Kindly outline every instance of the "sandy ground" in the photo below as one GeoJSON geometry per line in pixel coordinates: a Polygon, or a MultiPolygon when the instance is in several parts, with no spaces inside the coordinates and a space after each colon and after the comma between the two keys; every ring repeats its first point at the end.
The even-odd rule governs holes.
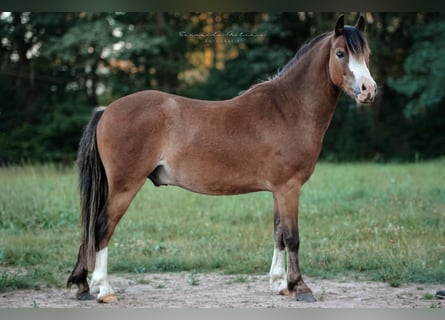
{"type": "Polygon", "coordinates": [[[111,276],[110,281],[117,293],[118,302],[111,305],[98,304],[95,300],[85,301],[77,301],[74,297],[76,289],[69,290],[48,288],[36,290],[19,290],[0,294],[0,307],[17,308],[96,308],[100,307],[109,308],[211,308],[215,307],[234,308],[374,308],[445,308],[445,300],[437,300],[434,295],[439,289],[444,289],[445,285],[406,284],[396,288],[390,287],[387,283],[371,282],[355,282],[347,279],[331,280],[325,280],[305,278],[305,282],[311,287],[317,300],[314,304],[293,301],[288,297],[271,294],[267,275],[223,275],[215,273],[201,274],[193,274],[189,272],[180,273],[166,273],[120,276],[111,276]]]}

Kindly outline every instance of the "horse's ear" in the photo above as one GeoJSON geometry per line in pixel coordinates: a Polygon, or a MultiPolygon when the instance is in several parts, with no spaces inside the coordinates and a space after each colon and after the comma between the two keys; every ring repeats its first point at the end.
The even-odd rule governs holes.
{"type": "Polygon", "coordinates": [[[344,26],[344,15],[341,15],[338,19],[335,26],[335,35],[336,37],[342,35],[344,26]]]}
{"type": "Polygon", "coordinates": [[[361,14],[357,21],[355,26],[356,26],[357,29],[363,33],[365,30],[365,20],[363,16],[361,14]]]}

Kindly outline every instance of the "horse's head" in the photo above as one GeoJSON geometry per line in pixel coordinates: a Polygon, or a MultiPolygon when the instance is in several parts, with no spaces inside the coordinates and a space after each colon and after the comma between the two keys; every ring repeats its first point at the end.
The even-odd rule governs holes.
{"type": "Polygon", "coordinates": [[[331,48],[329,64],[329,71],[332,82],[337,86],[343,89],[346,93],[355,98],[356,102],[360,104],[368,104],[373,102],[377,91],[377,86],[368,69],[370,50],[363,34],[365,26],[364,18],[360,16],[355,26],[344,26],[344,17],[341,15],[336,24],[331,43],[331,48]]]}

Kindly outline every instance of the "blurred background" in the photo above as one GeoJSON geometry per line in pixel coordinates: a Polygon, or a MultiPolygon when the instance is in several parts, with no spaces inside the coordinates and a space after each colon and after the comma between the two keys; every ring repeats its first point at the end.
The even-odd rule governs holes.
{"type": "MultiPolygon", "coordinates": [[[[0,14],[0,166],[16,163],[53,162],[71,165],[75,159],[81,132],[95,106],[108,104],[121,96],[145,89],[156,89],[200,99],[219,100],[236,96],[252,85],[265,80],[277,73],[304,43],[316,35],[333,29],[338,13],[129,13],[92,13],[80,12],[58,13],[4,13],[0,14]]],[[[378,99],[372,106],[358,107],[353,100],[343,95],[325,139],[321,158],[333,162],[352,161],[405,162],[445,156],[445,15],[436,13],[364,13],[367,23],[366,33],[371,50],[371,72],[379,87],[378,99]]],[[[359,14],[346,14],[346,24],[354,24],[359,14]]]]}

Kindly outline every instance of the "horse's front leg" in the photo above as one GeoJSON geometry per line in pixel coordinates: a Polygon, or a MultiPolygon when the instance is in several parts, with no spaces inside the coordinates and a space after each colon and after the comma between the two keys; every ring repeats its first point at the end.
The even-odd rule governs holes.
{"type": "Polygon", "coordinates": [[[299,256],[298,258],[299,244],[298,215],[298,211],[300,191],[300,185],[296,187],[286,187],[274,193],[274,197],[279,214],[279,229],[282,234],[282,241],[287,249],[288,253],[287,287],[290,296],[294,296],[297,301],[313,302],[316,301],[310,288],[303,281],[299,265],[299,256]]]}
{"type": "Polygon", "coordinates": [[[285,251],[285,247],[283,239],[282,225],[280,221],[280,214],[278,208],[277,202],[274,195],[274,251],[270,271],[269,273],[272,292],[276,294],[288,295],[287,282],[286,264],[285,259],[286,258],[285,251]]]}

